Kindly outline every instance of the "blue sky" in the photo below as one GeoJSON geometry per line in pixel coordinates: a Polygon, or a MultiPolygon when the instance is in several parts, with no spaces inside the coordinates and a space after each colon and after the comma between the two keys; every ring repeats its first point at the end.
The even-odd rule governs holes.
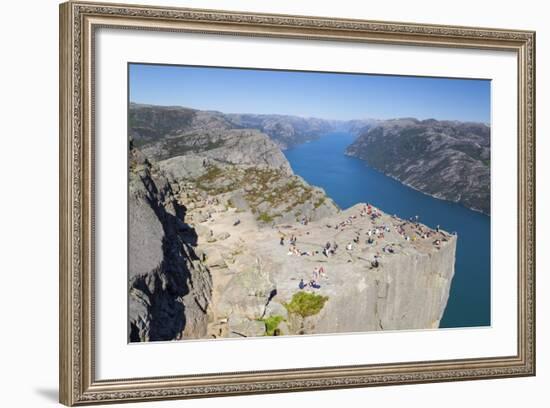
{"type": "Polygon", "coordinates": [[[227,113],[283,114],[341,120],[375,118],[381,119],[407,117],[483,122],[490,123],[490,80],[478,80],[351,74],[284,71],[157,65],[130,64],[129,71],[130,100],[134,102],[159,105],[174,105],[206,110],[215,110],[227,113]]]}

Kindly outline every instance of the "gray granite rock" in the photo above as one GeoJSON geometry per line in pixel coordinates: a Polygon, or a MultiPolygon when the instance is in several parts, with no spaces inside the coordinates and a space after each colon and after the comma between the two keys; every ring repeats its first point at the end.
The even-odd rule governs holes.
{"type": "Polygon", "coordinates": [[[206,333],[207,325],[207,311],[211,298],[211,276],[208,270],[197,257],[192,247],[188,244],[191,228],[182,228],[185,211],[176,201],[169,183],[148,161],[142,159],[142,154],[136,149],[131,150],[129,201],[129,234],[130,238],[129,257],[129,338],[131,342],[203,337],[206,333]]]}

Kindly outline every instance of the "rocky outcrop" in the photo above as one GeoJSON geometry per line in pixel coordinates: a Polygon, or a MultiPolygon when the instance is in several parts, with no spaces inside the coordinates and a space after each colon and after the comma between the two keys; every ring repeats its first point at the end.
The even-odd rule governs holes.
{"type": "Polygon", "coordinates": [[[336,332],[356,332],[386,330],[417,329],[438,328],[446,306],[454,272],[456,237],[452,238],[438,249],[426,252],[409,248],[387,257],[384,261],[380,261],[380,266],[366,271],[356,267],[354,271],[344,265],[337,271],[343,285],[337,290],[326,290],[329,300],[319,315],[309,318],[307,322],[310,331],[325,333],[336,332]]]}
{"type": "Polygon", "coordinates": [[[197,191],[206,196],[216,197],[216,201],[225,203],[226,207],[231,207],[241,211],[251,212],[255,217],[259,227],[288,222],[313,221],[335,214],[339,211],[335,203],[325,194],[324,190],[310,185],[300,177],[293,174],[290,169],[276,167],[241,165],[232,165],[212,159],[208,159],[206,164],[201,156],[184,156],[159,162],[159,166],[173,183],[179,185],[181,189],[192,187],[186,194],[186,199],[197,196],[197,191]],[[187,175],[182,175],[182,169],[186,169],[187,175]]]}
{"type": "MultiPolygon", "coordinates": [[[[291,175],[292,171],[288,162],[282,153],[272,141],[265,135],[255,130],[230,130],[220,131],[212,130],[207,134],[195,135],[191,137],[182,137],[181,146],[185,143],[193,147],[185,154],[162,160],[163,166],[173,174],[184,168],[188,171],[190,176],[200,175],[200,169],[210,163],[227,164],[235,164],[252,167],[276,169],[285,174],[291,175]]],[[[145,148],[143,153],[150,153],[154,149],[153,156],[158,156],[158,145],[153,148],[145,148]]]]}
{"type": "Polygon", "coordinates": [[[214,285],[210,333],[216,337],[246,337],[267,335],[269,326],[276,324],[279,335],[360,332],[368,331],[437,328],[445,310],[454,273],[456,243],[457,237],[442,231],[435,231],[419,223],[404,221],[375,209],[376,218],[361,214],[365,204],[359,204],[347,210],[304,225],[298,223],[280,224],[273,228],[258,228],[252,216],[220,205],[210,207],[211,218],[197,224],[208,229],[199,233],[198,246],[212,262],[212,270],[214,285]],[[304,294],[325,299],[321,307],[310,314],[302,316],[291,308],[295,295],[304,294]],[[313,271],[322,267],[324,273],[317,278],[317,286],[300,289],[300,279],[307,284],[312,278],[313,271]],[[232,231],[230,237],[220,242],[208,238],[228,230],[232,231]],[[327,241],[338,248],[328,256],[322,252],[327,241]],[[298,254],[289,253],[290,240],[293,236],[297,238],[296,247],[298,254]],[[233,225],[236,219],[242,220],[238,226],[233,225]],[[281,236],[285,245],[280,245],[281,236]]]}
{"type": "Polygon", "coordinates": [[[130,341],[146,341],[200,338],[240,337],[437,328],[445,309],[453,276],[457,237],[442,231],[435,231],[417,222],[404,221],[365,204],[359,204],[342,212],[321,188],[310,185],[292,171],[273,138],[259,130],[235,129],[235,120],[218,113],[138,105],[131,108],[131,133],[145,154],[136,148],[131,148],[129,202],[129,265],[130,341]],[[304,287],[299,281],[307,283],[314,279],[314,285],[304,287]],[[323,251],[328,242],[333,252],[323,251]]]}
{"type": "Polygon", "coordinates": [[[207,311],[211,299],[212,283],[209,271],[196,255],[191,244],[196,238],[194,231],[185,222],[185,208],[179,205],[168,182],[137,148],[130,151],[129,194],[129,336],[130,342],[200,338],[206,335],[207,325],[207,311]]]}
{"type": "Polygon", "coordinates": [[[385,121],[361,134],[355,142],[347,148],[346,154],[365,160],[369,165],[409,186],[434,197],[459,203],[469,208],[480,211],[486,214],[490,214],[490,127],[484,124],[429,120],[420,121],[415,119],[399,119],[385,121]]]}

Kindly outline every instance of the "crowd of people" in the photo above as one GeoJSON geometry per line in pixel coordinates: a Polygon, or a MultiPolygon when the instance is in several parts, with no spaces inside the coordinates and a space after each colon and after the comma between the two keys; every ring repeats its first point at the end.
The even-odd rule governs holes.
{"type": "Polygon", "coordinates": [[[440,229],[440,225],[436,226],[435,230],[426,227],[419,223],[419,216],[409,217],[409,221],[404,221],[397,226],[396,230],[401,236],[401,237],[407,241],[415,241],[419,239],[425,240],[435,238],[431,243],[438,249],[440,249],[441,243],[448,241],[446,234],[440,229]],[[406,227],[408,227],[408,233],[406,227]]]}
{"type": "MultiPolygon", "coordinates": [[[[371,257],[363,259],[367,262],[370,269],[379,268],[383,257],[395,254],[397,249],[396,243],[383,242],[387,234],[395,232],[404,240],[411,241],[432,239],[433,244],[438,250],[447,239],[445,233],[441,230],[439,225],[433,230],[419,223],[419,216],[415,216],[403,221],[394,214],[393,221],[380,222],[381,212],[370,204],[366,203],[357,213],[349,215],[335,225],[326,224],[326,228],[334,228],[337,232],[335,236],[346,230],[355,229],[355,234],[349,237],[350,241],[345,244],[345,251],[350,254],[360,248],[366,249],[360,245],[365,244],[370,247],[379,249],[371,253],[371,257]],[[358,224],[358,219],[368,217],[371,221],[369,227],[364,229],[365,223],[358,224]],[[384,245],[380,248],[374,245],[381,240],[384,245]]],[[[320,254],[327,258],[337,255],[338,245],[336,241],[327,241],[320,249],[300,250],[297,245],[297,236],[293,234],[287,239],[284,234],[280,233],[280,245],[284,246],[288,241],[288,256],[314,256],[320,254]]],[[[315,266],[310,279],[302,278],[299,284],[299,289],[320,289],[322,278],[326,278],[326,272],[324,267],[315,266]]],[[[299,222],[303,225],[307,225],[309,221],[306,216],[299,222]]],[[[351,262],[352,258],[347,261],[351,262]]]]}

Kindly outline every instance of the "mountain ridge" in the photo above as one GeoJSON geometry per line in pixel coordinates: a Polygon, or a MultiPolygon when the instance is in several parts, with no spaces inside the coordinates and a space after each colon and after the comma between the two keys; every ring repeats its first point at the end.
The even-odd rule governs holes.
{"type": "Polygon", "coordinates": [[[466,207],[490,215],[490,142],[491,130],[486,124],[471,122],[424,120],[406,118],[386,121],[362,133],[346,150],[346,154],[366,161],[369,165],[385,174],[398,180],[404,184],[437,198],[459,203],[466,207]]]}

